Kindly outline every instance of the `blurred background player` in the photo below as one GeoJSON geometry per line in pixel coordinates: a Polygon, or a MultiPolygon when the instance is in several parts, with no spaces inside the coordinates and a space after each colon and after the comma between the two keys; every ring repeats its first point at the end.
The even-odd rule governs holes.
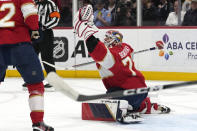
{"type": "Polygon", "coordinates": [[[184,17],[184,19],[182,23],[183,26],[197,26],[197,0],[191,0],[191,9],[187,11],[184,17]]]}
{"type": "Polygon", "coordinates": [[[43,121],[44,111],[44,86],[42,82],[44,78],[41,66],[38,57],[33,48],[31,44],[31,38],[35,39],[39,39],[38,24],[38,19],[37,10],[33,1],[31,0],[0,0],[0,35],[1,33],[0,40],[0,82],[4,81],[4,79],[8,65],[12,65],[16,67],[19,72],[24,80],[27,84],[27,86],[29,93],[29,104],[31,111],[30,115],[33,125],[33,131],[55,131],[52,127],[45,125],[43,121]],[[31,36],[29,34],[29,30],[33,30],[31,36]]]}
{"type": "Polygon", "coordinates": [[[96,6],[95,4],[96,9],[94,13],[94,22],[97,27],[104,26],[110,26],[111,24],[111,18],[112,20],[111,14],[108,10],[104,8],[105,4],[105,1],[103,0],[97,0],[96,2],[96,6]]]}
{"type": "MultiPolygon", "coordinates": [[[[49,63],[54,65],[53,50],[54,46],[53,42],[54,38],[54,36],[52,28],[56,26],[57,26],[58,22],[59,22],[60,16],[59,10],[56,4],[51,0],[35,0],[38,10],[40,31],[41,37],[39,40],[33,42],[33,46],[37,54],[41,53],[41,60],[49,63]]],[[[47,74],[50,72],[56,72],[56,69],[44,63],[43,62],[44,68],[47,74]]],[[[54,91],[54,89],[49,83],[45,84],[45,89],[48,91],[54,91]]],[[[24,88],[26,85],[27,84],[23,84],[24,88]]]]}
{"type": "MultiPolygon", "coordinates": [[[[175,0],[174,5],[174,11],[169,13],[169,15],[168,16],[165,24],[169,26],[178,26],[178,17],[179,5],[178,0],[175,0]]],[[[181,11],[181,21],[182,23],[185,13],[184,11],[181,11]]]]}
{"type": "MultiPolygon", "coordinates": [[[[108,93],[121,90],[134,89],[138,88],[147,87],[144,77],[141,72],[136,69],[132,57],[134,50],[126,43],[122,43],[123,35],[119,32],[115,30],[110,30],[105,33],[104,43],[93,35],[98,32],[98,28],[93,24],[92,18],[93,10],[91,14],[91,7],[92,6],[87,6],[80,10],[82,10],[83,14],[77,14],[74,21],[74,28],[78,36],[82,36],[87,47],[88,51],[90,55],[94,60],[98,69],[104,85],[108,93]]],[[[147,97],[148,93],[147,93],[137,95],[121,97],[115,99],[123,100],[127,100],[130,106],[126,115],[122,117],[121,122],[126,123],[130,123],[127,120],[128,116],[130,118],[129,120],[133,121],[132,119],[138,121],[139,115],[134,114],[134,112],[139,112],[148,114],[153,113],[170,113],[170,108],[163,106],[159,105],[156,103],[151,103],[149,97],[147,97]]],[[[160,48],[160,45],[156,45],[160,48]]]]}

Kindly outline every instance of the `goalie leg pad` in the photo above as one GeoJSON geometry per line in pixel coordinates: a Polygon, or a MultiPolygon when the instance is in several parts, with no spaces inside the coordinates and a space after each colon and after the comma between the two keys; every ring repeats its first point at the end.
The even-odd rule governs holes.
{"type": "Polygon", "coordinates": [[[95,101],[86,103],[82,103],[82,119],[85,120],[91,120],[108,121],[116,121],[124,115],[126,115],[128,106],[128,102],[124,100],[118,100],[104,99],[103,99],[95,101]]]}
{"type": "Polygon", "coordinates": [[[82,120],[90,120],[105,121],[115,121],[114,115],[113,117],[110,112],[106,106],[105,104],[91,103],[82,103],[82,120]]]}

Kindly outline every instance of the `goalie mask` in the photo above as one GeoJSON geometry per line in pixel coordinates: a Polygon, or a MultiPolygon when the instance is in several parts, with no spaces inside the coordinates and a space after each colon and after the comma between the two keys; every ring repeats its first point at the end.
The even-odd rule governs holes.
{"type": "Polygon", "coordinates": [[[117,45],[121,45],[123,37],[123,35],[118,31],[114,30],[110,30],[106,32],[104,40],[104,44],[108,47],[112,47],[117,45]]]}

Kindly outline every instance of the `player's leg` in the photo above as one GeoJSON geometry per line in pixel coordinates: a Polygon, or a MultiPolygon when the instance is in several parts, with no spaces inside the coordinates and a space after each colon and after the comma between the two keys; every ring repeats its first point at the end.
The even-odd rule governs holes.
{"type": "MultiPolygon", "coordinates": [[[[39,41],[33,41],[32,43],[34,50],[35,51],[37,55],[39,55],[40,49],[39,45],[40,47],[40,43],[38,43],[42,40],[41,37],[39,41]]],[[[21,86],[23,86],[23,90],[26,91],[27,89],[27,83],[25,83],[21,86]]]]}
{"type": "Polygon", "coordinates": [[[171,109],[169,107],[162,105],[161,105],[157,103],[151,103],[151,101],[149,97],[145,97],[147,98],[143,100],[145,101],[142,102],[138,111],[141,113],[146,114],[163,114],[170,113],[171,109]]]}
{"type": "MultiPolygon", "coordinates": [[[[139,112],[143,114],[162,114],[169,113],[171,111],[169,107],[162,105],[160,105],[156,103],[151,103],[150,98],[146,96],[149,94],[145,93],[147,94],[142,94],[131,96],[127,96],[115,98],[121,100],[126,100],[128,101],[131,106],[132,104],[132,108],[131,112],[139,112]]],[[[125,90],[122,88],[117,87],[113,88],[106,93],[120,90],[125,90]]]]}
{"type": "MultiPolygon", "coordinates": [[[[116,99],[123,100],[127,100],[130,105],[132,105],[133,111],[137,111],[139,108],[141,104],[147,96],[149,94],[146,94],[148,93],[136,95],[130,96],[126,96],[114,98],[116,99]]],[[[116,91],[125,90],[125,89],[118,87],[114,87],[109,89],[108,88],[107,93],[110,93],[116,91]]]]}
{"type": "MultiPolygon", "coordinates": [[[[42,60],[54,65],[53,50],[54,46],[53,42],[54,38],[53,31],[51,29],[47,29],[49,30],[44,31],[44,35],[43,40],[44,44],[43,42],[41,46],[40,44],[41,56],[42,60]]],[[[44,63],[43,64],[45,69],[48,75],[49,72],[56,72],[55,68],[48,65],[44,63]]]]}
{"type": "MultiPolygon", "coordinates": [[[[135,120],[136,119],[140,119],[140,116],[138,110],[139,109],[142,102],[147,96],[148,94],[146,93],[144,94],[135,95],[131,96],[127,96],[114,98],[115,99],[121,100],[125,100],[128,101],[129,106],[128,106],[127,110],[127,114],[123,117],[122,122],[125,123],[128,121],[132,121],[131,122],[135,120]]],[[[118,87],[114,87],[109,89],[108,88],[107,93],[115,92],[116,91],[125,90],[125,89],[118,87]]]]}
{"type": "Polygon", "coordinates": [[[22,44],[13,49],[12,59],[13,57],[16,61],[16,67],[19,72],[24,80],[27,84],[27,86],[29,93],[29,104],[31,111],[30,115],[33,125],[33,130],[37,131],[37,130],[41,131],[45,131],[45,130],[49,131],[53,131],[54,130],[52,127],[45,125],[43,121],[44,111],[44,87],[43,82],[42,82],[44,78],[40,62],[37,55],[34,50],[31,44],[29,43],[26,43],[22,44]]]}
{"type": "MultiPolygon", "coordinates": [[[[42,43],[40,45],[41,57],[42,61],[45,61],[49,63],[54,65],[55,64],[54,61],[53,55],[54,43],[53,45],[54,35],[52,29],[48,29],[48,30],[43,31],[43,37],[44,35],[42,43]]],[[[50,72],[56,72],[56,69],[55,68],[48,65],[44,63],[43,62],[44,68],[47,74],[50,72]]],[[[45,89],[49,90],[49,88],[53,87],[49,84],[46,84],[45,87],[45,89]]]]}
{"type": "Polygon", "coordinates": [[[7,66],[0,65],[0,85],[1,83],[2,82],[3,82],[5,78],[7,66]]]}
{"type": "Polygon", "coordinates": [[[2,81],[3,82],[5,78],[7,66],[5,61],[5,57],[3,56],[7,55],[3,53],[8,53],[10,52],[5,51],[7,52],[4,52],[4,47],[0,46],[0,85],[2,81]]]}

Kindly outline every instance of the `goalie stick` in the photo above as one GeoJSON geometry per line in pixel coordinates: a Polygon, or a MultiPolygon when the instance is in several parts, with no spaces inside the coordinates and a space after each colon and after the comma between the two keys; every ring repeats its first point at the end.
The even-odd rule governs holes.
{"type": "MultiPolygon", "coordinates": [[[[164,47],[163,46],[163,42],[161,41],[157,41],[156,43],[156,47],[153,47],[146,49],[134,52],[134,54],[142,53],[147,51],[151,51],[157,49],[163,49],[164,47]]],[[[71,66],[73,67],[78,67],[91,64],[96,62],[94,61],[90,61],[92,62],[83,63],[76,65],[71,66]]]]}
{"type": "Polygon", "coordinates": [[[196,81],[192,81],[176,83],[172,84],[160,85],[148,87],[133,89],[125,90],[121,91],[117,91],[105,94],[90,95],[86,95],[78,93],[78,92],[71,87],[65,82],[54,72],[50,72],[47,76],[47,78],[46,78],[49,83],[55,87],[53,88],[55,88],[61,92],[65,95],[76,101],[82,102],[85,101],[93,100],[97,99],[110,98],[114,98],[118,97],[127,96],[133,95],[140,94],[157,91],[161,90],[174,88],[183,86],[187,86],[197,84],[197,79],[196,81]]]}
{"type": "MultiPolygon", "coordinates": [[[[87,65],[95,63],[95,61],[88,62],[75,65],[74,65],[71,67],[65,67],[67,68],[56,66],[45,61],[41,61],[44,63],[52,67],[65,70],[73,70],[75,68],[87,65]]],[[[159,48],[156,47],[152,47],[152,48],[141,50],[133,53],[136,54],[144,52],[154,50],[159,48]]]]}
{"type": "Polygon", "coordinates": [[[59,66],[55,66],[54,64],[49,63],[45,61],[42,61],[43,63],[48,65],[54,68],[62,70],[74,70],[74,67],[65,67],[67,68],[59,66]]]}
{"type": "Polygon", "coordinates": [[[148,51],[151,51],[159,48],[155,47],[152,47],[152,48],[142,50],[134,52],[134,54],[136,54],[148,51]]]}
{"type": "MultiPolygon", "coordinates": [[[[152,48],[142,50],[134,52],[134,54],[136,54],[148,51],[151,51],[159,48],[156,47],[152,47],[152,48]]],[[[71,66],[75,68],[78,67],[88,65],[96,62],[94,61],[90,61],[92,62],[83,63],[71,66]]]]}

